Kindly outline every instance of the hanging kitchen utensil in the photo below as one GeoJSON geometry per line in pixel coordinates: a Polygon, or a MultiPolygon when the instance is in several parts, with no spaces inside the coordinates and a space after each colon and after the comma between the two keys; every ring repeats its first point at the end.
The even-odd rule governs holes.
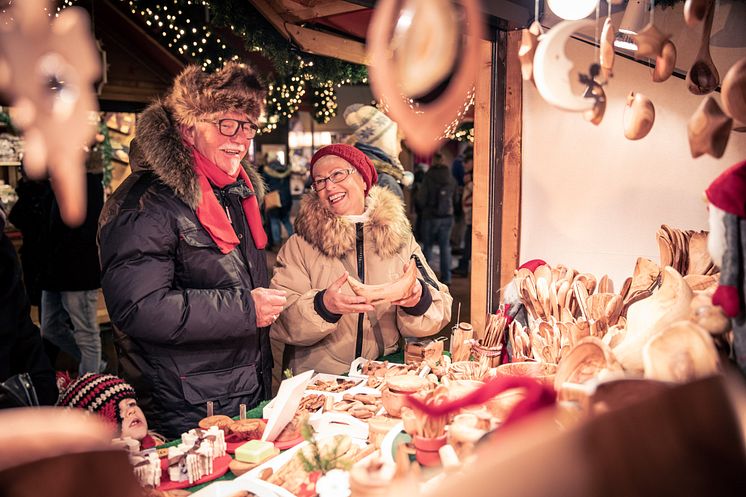
{"type": "Polygon", "coordinates": [[[664,43],[670,38],[670,34],[663,33],[651,22],[635,35],[633,37],[638,48],[635,52],[636,57],[647,57],[654,58],[660,55],[664,43]]]}
{"type": "Polygon", "coordinates": [[[686,0],[684,7],[684,17],[687,25],[691,27],[702,21],[705,17],[708,9],[715,0],[686,0]]]}
{"type": "Polygon", "coordinates": [[[703,27],[700,48],[694,62],[687,75],[687,82],[689,91],[696,95],[703,95],[712,92],[718,85],[720,80],[718,71],[711,58],[709,47],[711,30],[714,17],[715,3],[711,2],[708,8],[703,27]]]}
{"type": "Polygon", "coordinates": [[[701,103],[688,122],[687,130],[691,153],[694,159],[706,153],[716,158],[720,158],[724,153],[729,138],[733,120],[723,112],[713,96],[709,94],[701,103]]]}
{"type": "Polygon", "coordinates": [[[537,89],[542,97],[549,103],[554,106],[567,111],[580,112],[591,110],[596,103],[594,98],[585,98],[572,92],[570,77],[571,72],[574,68],[572,61],[565,56],[565,47],[568,39],[575,31],[595,25],[593,20],[579,20],[577,21],[562,21],[542,37],[536,50],[534,61],[534,78],[537,89]]]}
{"type": "Polygon", "coordinates": [[[655,109],[653,104],[648,97],[640,93],[630,92],[627,98],[623,116],[623,124],[625,137],[630,140],[637,140],[646,136],[652,128],[655,118],[655,109]]]}
{"type": "Polygon", "coordinates": [[[458,15],[450,0],[406,0],[403,4],[399,17],[402,22],[397,22],[391,41],[393,57],[400,79],[400,87],[405,96],[414,98],[424,96],[446,79],[455,65],[460,36],[458,24],[454,22],[458,15]]]}
{"type": "Polygon", "coordinates": [[[0,34],[0,84],[5,95],[12,103],[11,114],[14,124],[23,131],[25,144],[24,169],[29,176],[36,179],[50,175],[58,199],[63,220],[71,226],[81,223],[85,216],[85,190],[84,147],[93,141],[97,127],[90,114],[99,108],[92,89],[101,72],[100,58],[92,38],[92,32],[86,11],[78,7],[69,7],[50,19],[49,15],[54,9],[51,2],[43,0],[25,0],[3,9],[0,34]]]}
{"type": "Polygon", "coordinates": [[[738,61],[728,70],[722,84],[721,91],[721,99],[725,112],[741,125],[746,125],[746,56],[738,61]]]}
{"type": "Polygon", "coordinates": [[[661,49],[661,53],[657,56],[652,78],[654,82],[662,82],[668,79],[672,74],[674,72],[677,55],[676,47],[670,39],[664,42],[661,49]]]}
{"type": "Polygon", "coordinates": [[[541,33],[541,24],[535,20],[529,27],[522,30],[522,36],[521,43],[518,54],[521,65],[521,70],[523,81],[530,81],[535,84],[534,81],[533,71],[534,57],[539,41],[539,36],[541,33]]]}
{"type": "MultiPolygon", "coordinates": [[[[613,68],[615,55],[614,44],[616,29],[613,24],[610,16],[607,16],[604,22],[600,42],[600,63],[602,70],[602,74],[605,80],[607,80],[613,76],[613,68]]],[[[609,14],[612,7],[608,4],[609,14]]]]}
{"type": "MultiPolygon", "coordinates": [[[[423,88],[432,84],[442,69],[429,73],[427,86],[405,81],[400,69],[401,64],[392,58],[392,42],[396,45],[395,57],[413,60],[421,44],[429,48],[422,50],[430,56],[443,56],[434,52],[428,44],[439,44],[438,37],[443,29],[451,30],[441,26],[429,26],[409,15],[433,8],[432,3],[424,0],[408,0],[400,11],[397,0],[382,0],[376,4],[368,32],[367,56],[371,62],[369,69],[371,87],[376,97],[388,106],[390,117],[397,122],[406,136],[407,143],[416,153],[428,155],[437,149],[449,124],[458,119],[460,111],[474,87],[481,57],[480,42],[483,30],[479,0],[459,0],[459,15],[454,18],[446,18],[449,12],[453,12],[450,1],[446,10],[436,15],[428,14],[428,19],[436,19],[438,23],[458,21],[457,36],[458,44],[456,61],[452,62],[445,89],[438,96],[426,103],[413,102],[401,89],[423,88]],[[415,49],[415,54],[404,52],[415,49]]],[[[418,61],[418,67],[423,67],[433,61],[418,61]]],[[[439,8],[445,5],[438,2],[439,8]]]]}

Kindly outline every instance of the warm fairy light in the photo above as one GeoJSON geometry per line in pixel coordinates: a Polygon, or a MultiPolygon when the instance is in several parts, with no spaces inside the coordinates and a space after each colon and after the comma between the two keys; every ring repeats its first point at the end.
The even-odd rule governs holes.
{"type": "MultiPolygon", "coordinates": [[[[237,61],[241,59],[224,40],[211,34],[212,27],[205,23],[204,8],[197,10],[190,6],[209,7],[210,3],[205,0],[165,0],[155,5],[138,0],[120,0],[133,14],[142,17],[145,24],[171,49],[175,50],[183,56],[191,57],[201,65],[203,71],[214,71],[229,61],[237,61]],[[166,3],[172,3],[171,10],[166,3]],[[201,13],[197,19],[196,11],[201,13]]],[[[294,75],[284,82],[280,81],[269,85],[265,103],[268,114],[262,123],[261,133],[267,133],[276,129],[280,122],[296,113],[304,96],[309,88],[313,89],[314,118],[319,122],[325,123],[335,116],[338,108],[336,90],[344,85],[353,83],[349,77],[338,81],[318,81],[306,68],[314,67],[314,62],[303,58],[303,54],[295,54],[300,73],[294,75]]],[[[248,33],[239,26],[230,25],[230,29],[237,37],[245,39],[248,33]]],[[[58,13],[64,8],[75,5],[79,0],[63,0],[62,5],[56,9],[58,13]]],[[[265,50],[260,46],[251,46],[250,50],[261,53],[265,50]]],[[[367,77],[361,81],[367,85],[367,77]]],[[[290,64],[290,60],[285,60],[285,64],[290,64]]]]}

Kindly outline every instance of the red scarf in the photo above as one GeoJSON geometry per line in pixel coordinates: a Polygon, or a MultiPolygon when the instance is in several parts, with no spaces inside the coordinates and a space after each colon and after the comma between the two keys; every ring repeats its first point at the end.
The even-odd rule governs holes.
{"type": "MultiPolygon", "coordinates": [[[[223,171],[198,151],[196,149],[192,149],[197,177],[201,193],[201,197],[196,212],[198,219],[218,246],[222,253],[227,254],[239,245],[239,240],[225,210],[221,205],[212,190],[212,185],[222,188],[233,183],[240,177],[253,192],[254,189],[243,167],[239,167],[237,175],[233,176],[229,175],[223,171]]],[[[242,205],[255,246],[260,250],[265,248],[267,244],[267,236],[263,227],[258,202],[255,194],[242,200],[242,205]]]]}

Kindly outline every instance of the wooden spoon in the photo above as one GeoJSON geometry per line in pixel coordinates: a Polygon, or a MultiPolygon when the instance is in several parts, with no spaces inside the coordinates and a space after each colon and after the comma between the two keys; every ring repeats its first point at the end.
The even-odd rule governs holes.
{"type": "Polygon", "coordinates": [[[703,95],[711,92],[718,86],[720,81],[719,74],[712,60],[709,49],[710,37],[712,25],[714,17],[715,4],[713,1],[708,8],[707,14],[704,23],[700,48],[693,64],[687,75],[688,90],[695,95],[703,95]]]}
{"type": "Polygon", "coordinates": [[[599,60],[601,66],[603,78],[607,80],[613,76],[613,69],[615,53],[613,44],[615,38],[616,30],[612,22],[610,17],[606,17],[602,30],[599,60]]]}

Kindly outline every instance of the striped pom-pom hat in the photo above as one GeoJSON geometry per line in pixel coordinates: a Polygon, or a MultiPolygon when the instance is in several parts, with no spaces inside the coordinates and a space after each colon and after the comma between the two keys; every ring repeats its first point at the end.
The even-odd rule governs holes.
{"type": "Polygon", "coordinates": [[[119,377],[113,375],[93,373],[86,373],[69,385],[61,395],[57,404],[60,406],[86,409],[102,416],[109,421],[118,425],[121,421],[118,404],[121,400],[131,398],[136,399],[136,394],[132,386],[119,377]]]}

